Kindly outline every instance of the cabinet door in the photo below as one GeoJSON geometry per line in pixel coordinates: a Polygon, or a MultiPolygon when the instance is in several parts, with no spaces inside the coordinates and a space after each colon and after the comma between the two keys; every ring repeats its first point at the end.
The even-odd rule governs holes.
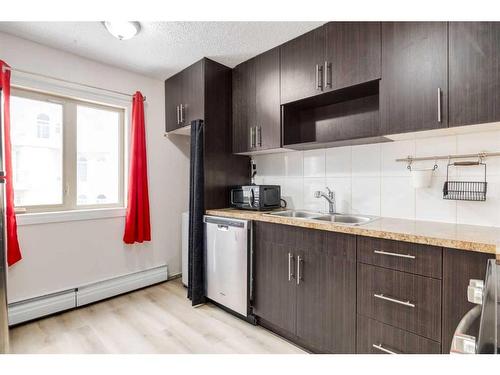
{"type": "Polygon", "coordinates": [[[296,298],[295,261],[292,249],[295,228],[275,224],[255,222],[254,265],[254,293],[253,310],[256,315],[272,325],[288,332],[293,335],[296,328],[296,298]]]}
{"type": "Polygon", "coordinates": [[[449,22],[449,29],[449,122],[450,126],[466,125],[491,122],[496,122],[500,120],[500,22],[449,22]]]}
{"type": "Polygon", "coordinates": [[[381,77],[381,26],[379,22],[332,22],[326,25],[326,62],[330,65],[323,68],[327,70],[324,77],[326,90],[333,90],[358,84],[378,79],[381,77]]]}
{"type": "Polygon", "coordinates": [[[166,132],[173,131],[181,126],[179,123],[180,117],[179,106],[181,102],[182,94],[182,87],[180,79],[180,75],[176,74],[165,81],[165,108],[166,132]]]}
{"type": "Polygon", "coordinates": [[[182,126],[190,125],[192,120],[204,119],[204,104],[205,100],[204,89],[204,67],[205,61],[201,59],[200,61],[192,65],[179,73],[182,84],[182,97],[181,104],[183,105],[182,118],[182,126]]]}
{"type": "Polygon", "coordinates": [[[257,134],[257,145],[258,149],[272,149],[281,147],[281,127],[280,104],[280,59],[279,48],[275,48],[256,57],[255,62],[255,67],[256,109],[256,125],[259,130],[257,134]]]}
{"type": "Polygon", "coordinates": [[[317,74],[317,68],[322,69],[325,58],[325,31],[324,27],[320,27],[286,43],[281,46],[281,102],[282,104],[309,97],[322,93],[322,74],[317,74]]]}
{"type": "Polygon", "coordinates": [[[297,336],[315,351],[329,353],[355,353],[356,299],[356,240],[354,236],[337,233],[331,233],[314,230],[304,230],[300,243],[298,253],[301,258],[299,274],[300,282],[297,286],[297,336]]]}
{"type": "Polygon", "coordinates": [[[252,150],[252,143],[250,135],[250,129],[255,126],[256,120],[255,116],[256,104],[255,69],[255,60],[251,59],[237,66],[233,70],[232,75],[233,101],[232,105],[233,133],[233,153],[238,153],[247,152],[252,150]]]}
{"type": "Polygon", "coordinates": [[[447,22],[383,22],[382,27],[382,77],[380,85],[380,104],[381,128],[384,135],[447,127],[448,120],[447,107],[447,22]]]}

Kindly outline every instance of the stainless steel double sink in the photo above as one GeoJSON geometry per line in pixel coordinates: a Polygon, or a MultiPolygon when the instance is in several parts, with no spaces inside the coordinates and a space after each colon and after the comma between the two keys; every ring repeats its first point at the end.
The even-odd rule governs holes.
{"type": "Polygon", "coordinates": [[[379,217],[363,215],[339,214],[328,214],[317,212],[308,211],[302,210],[287,210],[277,212],[267,213],[266,215],[282,217],[286,217],[310,220],[343,224],[357,226],[369,223],[377,219],[379,217]]]}

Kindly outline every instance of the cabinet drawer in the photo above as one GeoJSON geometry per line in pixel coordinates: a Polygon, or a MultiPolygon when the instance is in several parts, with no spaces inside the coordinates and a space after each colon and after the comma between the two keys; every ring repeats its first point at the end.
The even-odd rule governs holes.
{"type": "Polygon", "coordinates": [[[442,248],[440,247],[390,240],[358,236],[357,242],[357,257],[360,262],[416,274],[437,278],[442,278],[442,248]]]}
{"type": "Polygon", "coordinates": [[[357,275],[358,279],[357,301],[358,313],[371,318],[440,342],[441,333],[441,280],[434,279],[359,263],[357,275]]]}
{"type": "Polygon", "coordinates": [[[357,322],[357,353],[360,354],[418,354],[440,354],[440,343],[382,323],[369,318],[358,315],[357,322]]]}

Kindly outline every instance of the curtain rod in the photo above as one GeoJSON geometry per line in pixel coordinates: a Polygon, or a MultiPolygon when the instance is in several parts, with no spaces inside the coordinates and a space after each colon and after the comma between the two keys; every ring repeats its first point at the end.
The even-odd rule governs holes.
{"type": "MultiPolygon", "coordinates": [[[[80,86],[89,88],[108,92],[125,96],[132,98],[134,95],[118,91],[99,87],[81,83],[64,79],[59,78],[48,75],[41,74],[15,68],[4,66],[3,67],[4,70],[9,70],[15,72],[42,77],[48,79],[59,81],[80,86]]],[[[146,101],[146,97],[144,95],[143,100],[146,101]]]]}

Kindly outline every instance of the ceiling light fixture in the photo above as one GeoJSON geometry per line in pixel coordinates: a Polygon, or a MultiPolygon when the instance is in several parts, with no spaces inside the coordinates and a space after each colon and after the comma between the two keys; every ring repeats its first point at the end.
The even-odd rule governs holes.
{"type": "Polygon", "coordinates": [[[120,40],[126,40],[131,38],[138,34],[141,29],[140,23],[135,21],[123,21],[119,22],[111,21],[104,21],[103,23],[106,28],[112,35],[120,40]]]}

